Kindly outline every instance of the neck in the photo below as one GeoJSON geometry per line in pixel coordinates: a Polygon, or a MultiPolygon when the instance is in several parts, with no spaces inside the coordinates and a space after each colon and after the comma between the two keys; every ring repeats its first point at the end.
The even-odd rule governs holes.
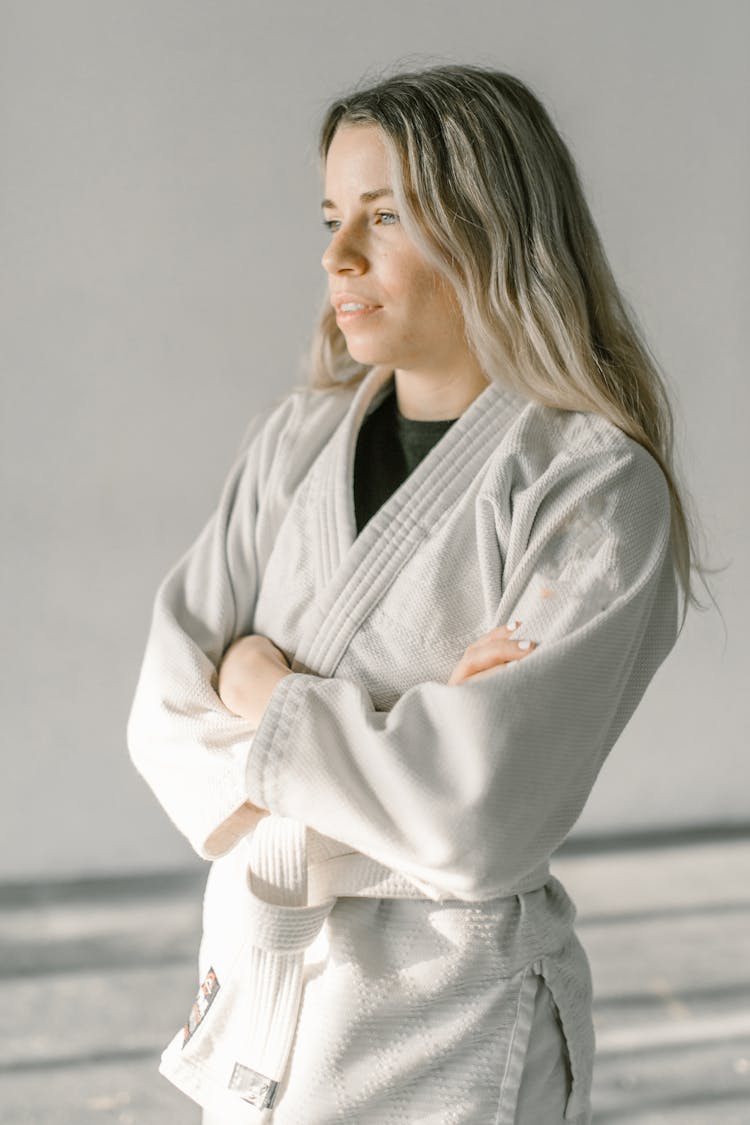
{"type": "Polygon", "coordinates": [[[411,371],[396,369],[394,374],[398,409],[405,418],[416,420],[444,420],[458,418],[476,397],[488,386],[488,380],[478,365],[472,364],[465,367],[440,373],[411,371]]]}

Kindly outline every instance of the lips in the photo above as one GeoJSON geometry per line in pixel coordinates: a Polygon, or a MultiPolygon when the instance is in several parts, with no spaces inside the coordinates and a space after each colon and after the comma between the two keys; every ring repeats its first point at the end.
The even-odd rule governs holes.
{"type": "MultiPolygon", "coordinates": [[[[350,293],[341,293],[331,297],[331,303],[335,309],[337,314],[342,314],[342,306],[351,305],[355,305],[359,307],[353,311],[370,311],[383,307],[363,296],[350,293]]],[[[347,309],[343,315],[352,310],[347,309]]]]}

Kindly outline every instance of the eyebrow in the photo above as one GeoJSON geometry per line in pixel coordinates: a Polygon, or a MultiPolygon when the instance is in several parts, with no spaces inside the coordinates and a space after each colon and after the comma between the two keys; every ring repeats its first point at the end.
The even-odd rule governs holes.
{"type": "MultiPolygon", "coordinates": [[[[361,193],[360,198],[360,202],[370,202],[379,198],[385,195],[393,195],[392,187],[386,186],[361,193]]],[[[321,203],[321,208],[336,208],[335,203],[329,199],[324,199],[321,203]]]]}

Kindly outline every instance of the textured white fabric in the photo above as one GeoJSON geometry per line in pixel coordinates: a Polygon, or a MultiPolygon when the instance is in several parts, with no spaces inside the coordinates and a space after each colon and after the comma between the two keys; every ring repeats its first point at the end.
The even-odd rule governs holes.
{"type": "Polygon", "coordinates": [[[542,977],[536,977],[536,991],[532,1021],[525,1053],[520,1085],[515,1101],[513,1125],[563,1125],[565,1109],[571,1089],[571,1078],[568,1054],[560,1020],[550,991],[542,977]]]}
{"type": "MultiPolygon", "coordinates": [[[[518,1010],[512,1052],[521,1067],[520,1080],[514,1084],[509,1081],[505,1084],[503,1113],[513,1125],[564,1125],[564,1114],[571,1087],[571,1079],[567,1048],[559,1018],[551,994],[542,977],[531,976],[527,1003],[533,1003],[532,1018],[527,1037],[524,1033],[527,1012],[518,1010]]],[[[243,1125],[248,1120],[246,1107],[239,1107],[228,1115],[205,1110],[202,1119],[203,1125],[243,1125]]],[[[450,1108],[445,1106],[442,1120],[449,1120],[450,1108]]]]}
{"type": "Polygon", "coordinates": [[[519,1009],[528,1012],[531,973],[544,977],[560,1012],[573,1074],[566,1120],[586,1120],[593,1053],[588,965],[572,930],[573,905],[548,871],[548,859],[578,817],[604,759],[676,638],[677,590],[669,543],[670,515],[667,482],[649,453],[597,415],[550,410],[492,383],[470,406],[357,536],[351,487],[354,450],[361,419],[382,399],[392,372],[375,367],[358,388],[329,393],[297,390],[256,421],[228,479],[216,513],[161,585],[128,729],[130,754],[176,824],[213,865],[206,894],[200,971],[215,970],[222,988],[184,1049],[178,1035],[165,1053],[164,1072],[201,1103],[249,1122],[443,1122],[497,1125],[506,1093],[520,1080],[513,1030],[519,1009]],[[307,903],[289,924],[303,932],[308,912],[327,902],[322,928],[304,949],[294,1038],[272,1111],[237,1104],[226,1069],[253,1037],[264,1050],[251,990],[266,989],[266,1021],[296,972],[246,975],[257,959],[253,898],[278,905],[300,865],[307,867],[307,903]],[[225,709],[216,695],[216,669],[229,642],[248,631],[266,634],[289,657],[295,674],[278,683],[257,732],[225,709]],[[219,851],[210,838],[247,799],[303,830],[271,880],[254,876],[240,826],[219,851]],[[476,682],[447,686],[450,671],[472,639],[513,617],[538,649],[476,682]]]}

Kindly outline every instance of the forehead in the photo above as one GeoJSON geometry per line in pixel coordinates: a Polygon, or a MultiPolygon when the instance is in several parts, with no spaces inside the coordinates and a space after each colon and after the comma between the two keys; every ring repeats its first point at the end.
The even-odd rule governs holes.
{"type": "Polygon", "coordinates": [[[338,194],[355,194],[381,187],[389,182],[390,161],[382,131],[378,126],[369,124],[344,124],[338,128],[331,142],[325,164],[326,196],[339,203],[338,194]]]}

